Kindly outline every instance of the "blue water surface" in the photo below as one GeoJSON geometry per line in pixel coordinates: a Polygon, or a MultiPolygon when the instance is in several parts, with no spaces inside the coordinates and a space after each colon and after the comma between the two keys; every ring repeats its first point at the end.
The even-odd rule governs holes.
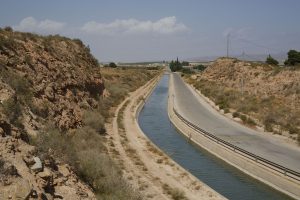
{"type": "Polygon", "coordinates": [[[138,118],[139,125],[146,135],[161,149],[166,153],[175,161],[203,182],[221,194],[229,199],[236,200],[276,200],[291,199],[291,198],[254,179],[238,170],[212,155],[206,151],[191,143],[181,134],[177,131],[168,118],[167,109],[169,75],[164,75],[141,111],[138,118]]]}

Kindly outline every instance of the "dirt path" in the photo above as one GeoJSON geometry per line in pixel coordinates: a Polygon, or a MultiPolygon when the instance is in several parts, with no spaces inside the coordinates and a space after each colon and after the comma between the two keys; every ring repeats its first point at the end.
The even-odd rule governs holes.
{"type": "Polygon", "coordinates": [[[145,199],[219,199],[226,199],[207,186],[181,167],[155,146],[144,134],[139,127],[136,118],[136,114],[140,105],[156,84],[159,79],[156,78],[134,92],[120,104],[116,111],[116,115],[113,119],[112,123],[107,125],[107,129],[110,141],[109,151],[113,157],[119,161],[125,178],[143,195],[145,199]]]}

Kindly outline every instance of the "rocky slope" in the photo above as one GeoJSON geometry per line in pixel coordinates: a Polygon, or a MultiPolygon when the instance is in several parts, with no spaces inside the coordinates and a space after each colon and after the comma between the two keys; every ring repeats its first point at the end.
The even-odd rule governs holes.
{"type": "Polygon", "coordinates": [[[234,112],[235,117],[241,117],[244,122],[252,126],[257,124],[263,126],[266,131],[272,131],[275,133],[285,135],[294,139],[300,139],[300,123],[299,119],[300,113],[300,70],[287,67],[278,67],[269,65],[262,63],[246,62],[231,58],[219,58],[214,63],[201,73],[191,76],[188,81],[210,98],[223,109],[227,112],[234,112]]]}
{"type": "Polygon", "coordinates": [[[0,199],[29,199],[33,198],[48,199],[91,199],[95,197],[90,187],[80,181],[69,166],[60,162],[60,159],[51,156],[51,148],[48,157],[39,158],[35,147],[28,144],[31,136],[38,135],[43,130],[47,123],[52,123],[59,129],[61,133],[70,134],[83,125],[83,109],[95,109],[98,105],[96,100],[104,94],[104,86],[97,61],[90,53],[89,49],[78,39],[73,40],[58,36],[50,36],[44,37],[28,33],[13,32],[9,29],[0,29],[0,173],[0,199]]]}

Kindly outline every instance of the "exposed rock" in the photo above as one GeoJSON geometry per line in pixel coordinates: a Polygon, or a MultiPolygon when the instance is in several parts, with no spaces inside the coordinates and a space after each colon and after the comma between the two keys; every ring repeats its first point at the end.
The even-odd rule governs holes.
{"type": "Polygon", "coordinates": [[[51,171],[47,168],[46,168],[41,172],[37,173],[38,176],[43,179],[46,180],[54,176],[52,175],[51,171]]]}
{"type": "Polygon", "coordinates": [[[28,180],[18,177],[19,178],[15,178],[11,184],[6,186],[1,186],[0,189],[0,199],[6,200],[7,199],[14,199],[18,200],[29,199],[27,198],[31,195],[32,189],[32,188],[28,181],[28,180]]]}
{"type": "Polygon", "coordinates": [[[59,167],[58,165],[58,170],[64,177],[68,177],[70,175],[70,171],[69,170],[68,165],[60,165],[59,167]]]}
{"type": "Polygon", "coordinates": [[[33,159],[35,163],[31,168],[32,171],[35,172],[39,172],[43,170],[42,162],[41,162],[40,158],[36,157],[33,158],[33,159]]]}
{"type": "Polygon", "coordinates": [[[28,167],[34,165],[35,163],[35,161],[31,155],[26,154],[26,155],[23,156],[23,159],[24,161],[28,167]]]}
{"type": "Polygon", "coordinates": [[[83,109],[88,109],[97,108],[98,104],[95,99],[103,95],[104,86],[97,60],[90,54],[89,49],[80,42],[57,36],[50,36],[46,37],[33,35],[29,33],[11,32],[0,30],[0,40],[9,41],[0,47],[0,59],[1,65],[0,84],[0,162],[5,163],[1,166],[0,183],[0,199],[95,199],[93,192],[87,185],[83,184],[68,166],[59,164],[58,159],[50,156],[54,155],[50,151],[48,157],[37,153],[36,149],[27,143],[29,141],[28,134],[35,136],[46,126],[46,121],[52,121],[61,131],[68,132],[82,126],[83,109]],[[4,104],[14,97],[14,105],[4,104]],[[6,111],[7,107],[12,113],[6,111]]]}

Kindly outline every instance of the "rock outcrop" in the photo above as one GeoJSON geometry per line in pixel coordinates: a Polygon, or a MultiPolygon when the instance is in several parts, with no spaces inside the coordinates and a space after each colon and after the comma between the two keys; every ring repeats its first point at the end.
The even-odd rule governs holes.
{"type": "Polygon", "coordinates": [[[52,158],[43,161],[35,155],[35,148],[26,143],[22,139],[17,139],[9,135],[0,138],[0,199],[73,199],[96,199],[92,191],[88,186],[81,182],[68,165],[57,162],[52,158]]]}
{"type": "Polygon", "coordinates": [[[59,36],[41,36],[29,33],[23,33],[0,29],[0,173],[0,199],[95,199],[92,189],[80,180],[69,166],[60,162],[59,158],[51,156],[47,159],[38,157],[36,148],[28,143],[30,137],[39,134],[47,122],[52,122],[63,133],[67,133],[83,125],[83,109],[92,109],[98,106],[96,100],[104,94],[104,85],[97,60],[90,54],[90,50],[78,39],[73,40],[59,36]]]}

